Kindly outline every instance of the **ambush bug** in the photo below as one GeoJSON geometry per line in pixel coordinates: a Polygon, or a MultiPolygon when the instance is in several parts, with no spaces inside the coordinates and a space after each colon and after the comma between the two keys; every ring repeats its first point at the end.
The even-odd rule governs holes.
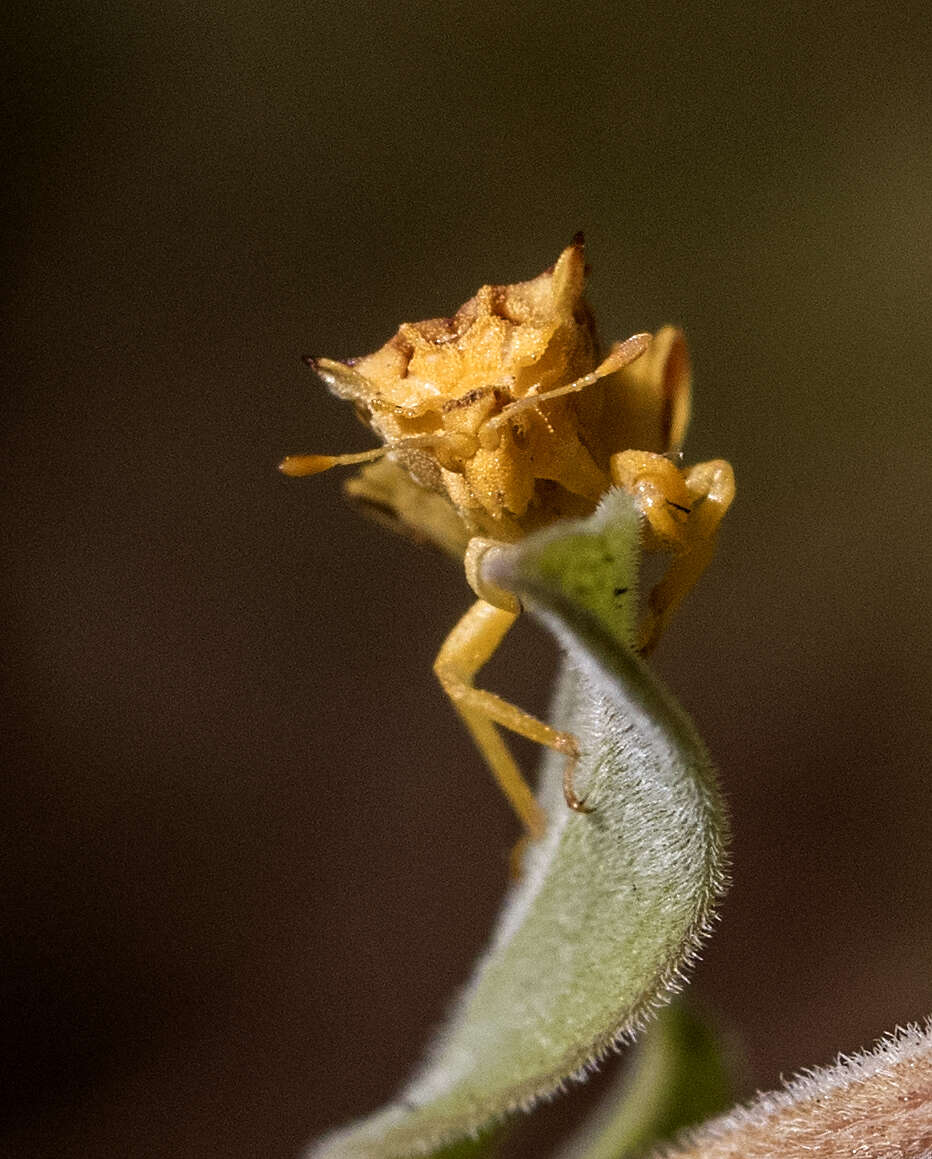
{"type": "Polygon", "coordinates": [[[711,561],[717,529],[735,494],[731,465],[719,459],[684,468],[680,449],[690,413],[691,366],[683,333],[672,325],[618,342],[601,358],[593,317],[584,297],[586,270],[582,237],[578,235],[551,268],[528,282],[483,287],[452,316],[405,325],[374,354],[341,362],[323,358],[305,359],[337,397],[350,401],[383,444],[361,454],[288,456],[279,467],[288,476],[313,475],[338,465],[367,464],[347,484],[346,491],[378,510],[406,533],[434,543],[464,563],[466,579],[478,598],[441,645],[433,669],[531,838],[542,835],[546,818],[498,731],[500,726],[565,754],[565,803],[577,812],[589,811],[572,786],[578,748],[575,736],[557,730],[472,681],[496,650],[521,610],[517,597],[483,578],[483,561],[493,551],[555,521],[589,515],[611,486],[630,492],[641,514],[643,549],[670,556],[669,567],[648,596],[639,629],[640,650],[647,653],[655,646],[671,615],[711,561]]]}

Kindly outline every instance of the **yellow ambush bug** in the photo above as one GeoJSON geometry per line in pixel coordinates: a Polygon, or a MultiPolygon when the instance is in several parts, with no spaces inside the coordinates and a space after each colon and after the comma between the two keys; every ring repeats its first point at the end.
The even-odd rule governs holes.
{"type": "Polygon", "coordinates": [[[578,741],[472,682],[477,672],[491,657],[521,611],[517,597],[484,579],[482,563],[490,553],[556,521],[589,515],[610,487],[624,488],[641,511],[643,550],[669,555],[670,565],[647,599],[638,631],[641,651],[654,648],[669,619],[711,560],[717,529],[735,494],[731,465],[721,459],[684,468],[680,450],[689,417],[691,370],[684,335],[672,325],[616,343],[602,358],[590,308],[584,298],[586,270],[582,237],[578,235],[551,268],[532,280],[511,285],[484,286],[451,317],[406,324],[376,353],[347,361],[306,359],[335,395],[352,403],[383,444],[362,454],[288,456],[279,466],[289,476],[313,475],[338,465],[366,464],[345,488],[409,534],[433,542],[465,564],[466,579],[478,598],[442,644],[433,669],[532,839],[543,834],[544,815],[499,733],[500,726],[565,754],[564,793],[570,809],[588,811],[572,786],[578,741]]]}

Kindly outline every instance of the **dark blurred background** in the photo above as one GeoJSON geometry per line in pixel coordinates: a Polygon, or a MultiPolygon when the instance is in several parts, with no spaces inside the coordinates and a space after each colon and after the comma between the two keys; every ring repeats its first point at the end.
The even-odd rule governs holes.
{"type": "MultiPolygon", "coordinates": [[[[734,814],[734,885],[694,986],[745,1042],[748,1090],[932,1011],[932,865],[928,634],[930,264],[929,16],[922,5],[437,5],[426,3],[78,4],[6,9],[6,181],[5,730],[2,987],[4,1155],[288,1157],[320,1129],[373,1108],[397,1087],[478,951],[498,904],[517,827],[430,675],[434,650],[471,595],[453,566],[372,526],[341,502],[339,477],[288,482],[273,469],[285,452],[364,449],[372,438],[298,361],[303,351],[343,357],[375,349],[401,322],[451,312],[481,284],[535,276],[579,228],[586,230],[594,301],[605,340],[676,320],[690,334],[698,381],[688,458],[729,457],[740,485],[716,563],[666,638],[657,661],[716,755],[734,814]]],[[[532,624],[521,624],[487,682],[543,712],[551,645],[532,624]]],[[[547,1113],[554,1132],[570,1112],[567,1098],[547,1113]]]]}

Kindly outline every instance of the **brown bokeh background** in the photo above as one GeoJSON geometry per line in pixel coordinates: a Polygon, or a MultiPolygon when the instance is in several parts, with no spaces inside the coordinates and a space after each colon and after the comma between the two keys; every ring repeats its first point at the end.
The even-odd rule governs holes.
{"type": "MultiPolygon", "coordinates": [[[[929,23],[921,5],[542,5],[387,3],[40,4],[14,16],[9,36],[8,281],[5,501],[4,1046],[5,1155],[290,1157],[313,1132],[376,1106],[400,1081],[478,951],[499,901],[515,826],[431,677],[432,654],[470,596],[456,569],[365,522],[341,502],[338,478],[287,482],[273,468],[286,451],[363,449],[371,438],[298,362],[303,350],[345,357],[375,348],[401,322],[451,311],[481,283],[536,275],[579,227],[587,230],[594,300],[606,339],[675,320],[689,330],[698,376],[689,458],[729,456],[740,481],[718,560],[665,642],[657,661],[716,754],[734,814],[734,885],[694,985],[744,1040],[750,1089],[932,1011],[932,866],[928,635],[930,271],[929,23]]],[[[491,670],[488,683],[543,711],[550,643],[526,623],[491,670]]]]}

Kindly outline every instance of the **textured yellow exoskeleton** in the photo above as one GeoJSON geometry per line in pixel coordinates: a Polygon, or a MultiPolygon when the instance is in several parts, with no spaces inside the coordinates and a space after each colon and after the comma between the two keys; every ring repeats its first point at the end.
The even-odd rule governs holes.
{"type": "Polygon", "coordinates": [[[368,463],[346,488],[414,536],[429,540],[464,562],[468,581],[479,597],[441,646],[434,670],[531,836],[539,836],[545,824],[541,811],[497,730],[502,726],[566,754],[565,795],[570,808],[587,811],[572,787],[577,741],[473,683],[475,673],[491,657],[521,609],[515,597],[482,577],[487,553],[561,519],[588,515],[613,485],[630,492],[643,516],[643,548],[672,556],[669,568],[648,596],[640,631],[641,651],[653,649],[672,613],[711,561],[718,525],[735,495],[730,464],[720,460],[683,468],[680,451],[689,416],[691,371],[684,335],[673,326],[633,336],[601,355],[592,314],[584,298],[586,270],[582,240],[577,237],[551,269],[522,284],[483,287],[451,317],[406,324],[376,353],[344,363],[321,358],[308,360],[336,395],[351,401],[384,445],[358,455],[302,455],[285,458],[280,467],[288,475],[311,475],[339,464],[368,463]]]}

